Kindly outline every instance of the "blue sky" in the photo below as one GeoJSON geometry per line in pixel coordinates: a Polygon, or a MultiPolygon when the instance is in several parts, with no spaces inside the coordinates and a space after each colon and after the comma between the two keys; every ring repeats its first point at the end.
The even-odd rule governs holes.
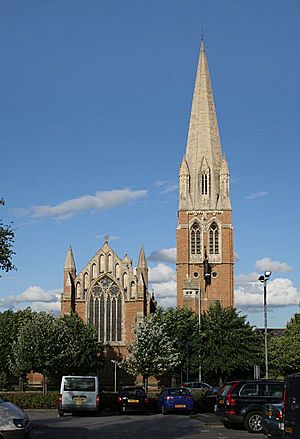
{"type": "Polygon", "coordinates": [[[175,236],[177,216],[177,182],[179,165],[184,154],[201,34],[203,28],[223,150],[228,159],[231,175],[231,195],[235,233],[235,304],[253,325],[263,327],[262,286],[256,279],[266,268],[274,271],[268,284],[269,326],[282,327],[299,310],[300,292],[299,257],[299,229],[300,47],[299,25],[300,3],[296,0],[233,0],[50,0],[2,0],[0,13],[1,155],[1,196],[7,201],[0,213],[6,223],[12,220],[16,229],[15,256],[16,272],[4,273],[0,280],[0,310],[30,306],[37,310],[58,311],[63,278],[63,269],[68,246],[72,245],[78,272],[103,245],[103,235],[109,234],[111,247],[122,257],[127,251],[135,266],[142,244],[149,259],[151,284],[161,306],[175,305],[175,236]]]}

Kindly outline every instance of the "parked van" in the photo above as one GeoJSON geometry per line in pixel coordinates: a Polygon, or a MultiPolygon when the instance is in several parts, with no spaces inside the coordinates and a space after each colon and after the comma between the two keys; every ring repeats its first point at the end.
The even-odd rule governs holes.
{"type": "Polygon", "coordinates": [[[284,429],[282,437],[284,439],[300,439],[300,372],[289,375],[285,377],[285,381],[283,399],[284,423],[284,429]]]}
{"type": "Polygon", "coordinates": [[[95,412],[99,410],[100,403],[99,386],[99,381],[97,376],[63,376],[61,382],[58,414],[62,417],[64,413],[83,412],[95,412]]]}

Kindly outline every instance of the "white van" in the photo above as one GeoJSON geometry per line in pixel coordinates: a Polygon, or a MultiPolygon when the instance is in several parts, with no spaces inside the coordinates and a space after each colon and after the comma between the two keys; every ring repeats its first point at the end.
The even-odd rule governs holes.
{"type": "Polygon", "coordinates": [[[58,413],[61,417],[65,413],[82,412],[86,411],[91,412],[95,412],[99,410],[100,401],[99,388],[99,381],[97,376],[63,376],[61,382],[58,413]]]}

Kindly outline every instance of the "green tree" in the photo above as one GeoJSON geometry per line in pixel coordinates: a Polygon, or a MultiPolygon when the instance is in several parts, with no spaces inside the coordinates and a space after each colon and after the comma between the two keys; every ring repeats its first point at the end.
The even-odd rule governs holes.
{"type": "Polygon", "coordinates": [[[167,335],[166,326],[155,314],[151,314],[149,318],[144,318],[136,327],[134,332],[135,336],[135,340],[127,346],[129,354],[118,366],[123,368],[129,373],[136,376],[143,375],[144,383],[147,391],[149,376],[159,376],[168,372],[175,368],[179,364],[180,358],[180,354],[174,346],[174,340],[167,335]]]}
{"type": "Polygon", "coordinates": [[[8,386],[8,379],[11,374],[9,360],[11,354],[12,346],[14,342],[17,338],[20,327],[26,322],[32,318],[32,312],[30,308],[14,312],[12,310],[8,310],[0,313],[0,366],[1,384],[1,388],[4,388],[8,386]]]}
{"type": "MultiPolygon", "coordinates": [[[[16,269],[12,261],[12,258],[15,253],[13,250],[14,239],[15,235],[14,236],[14,231],[11,226],[11,224],[9,225],[4,224],[3,220],[4,219],[0,218],[0,269],[7,272],[16,269]]],[[[0,199],[0,206],[5,204],[5,201],[2,199],[0,199]]]]}
{"type": "Polygon", "coordinates": [[[103,346],[97,341],[94,328],[85,325],[81,319],[75,314],[68,315],[58,318],[43,312],[33,314],[31,320],[24,323],[19,329],[18,335],[12,346],[12,352],[10,356],[10,363],[12,372],[19,376],[25,376],[28,372],[32,371],[40,373],[46,378],[67,374],[77,374],[96,373],[101,365],[103,360],[103,346]]]}
{"type": "Polygon", "coordinates": [[[201,333],[202,338],[201,347],[202,369],[207,373],[211,373],[218,377],[219,381],[223,382],[236,372],[239,376],[244,373],[252,374],[253,366],[261,364],[263,351],[262,337],[246,320],[246,316],[241,316],[235,308],[222,308],[220,302],[216,302],[202,316],[201,333]]]}
{"type": "Polygon", "coordinates": [[[300,315],[296,314],[287,324],[285,332],[283,336],[271,337],[268,344],[269,363],[271,367],[271,373],[276,376],[281,376],[298,371],[300,368],[300,315]]]}
{"type": "Polygon", "coordinates": [[[176,307],[178,308],[169,308],[165,310],[161,309],[158,310],[158,318],[164,323],[167,335],[174,341],[174,345],[180,354],[179,359],[180,368],[177,368],[177,377],[180,376],[180,370],[185,369],[187,375],[198,375],[199,369],[199,351],[200,347],[199,330],[199,321],[198,317],[191,309],[186,307],[182,308],[176,307]]]}

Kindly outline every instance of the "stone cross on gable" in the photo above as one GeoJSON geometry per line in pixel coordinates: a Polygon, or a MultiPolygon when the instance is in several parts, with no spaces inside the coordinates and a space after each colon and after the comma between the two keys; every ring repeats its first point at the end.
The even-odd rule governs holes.
{"type": "Polygon", "coordinates": [[[104,237],[104,242],[107,243],[108,243],[109,239],[109,235],[106,234],[104,237]]]}

